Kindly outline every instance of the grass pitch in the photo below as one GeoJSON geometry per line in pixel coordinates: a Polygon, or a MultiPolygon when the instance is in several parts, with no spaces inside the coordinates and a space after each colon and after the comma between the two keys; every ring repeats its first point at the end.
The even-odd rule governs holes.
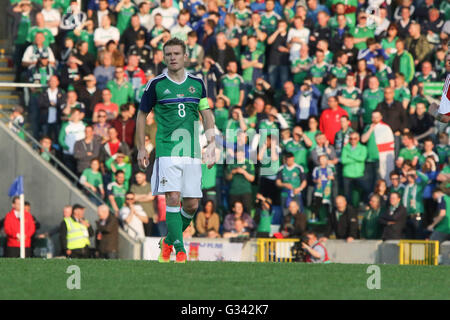
{"type": "Polygon", "coordinates": [[[220,262],[189,262],[183,265],[175,264],[162,264],[146,261],[108,260],[88,260],[0,259],[0,299],[166,299],[246,300],[255,299],[377,299],[450,299],[450,266],[415,266],[381,265],[381,290],[368,290],[366,283],[371,274],[367,273],[368,265],[335,264],[319,265],[292,263],[242,263],[220,262]],[[70,265],[79,266],[81,274],[81,290],[68,290],[66,284],[71,274],[66,272],[70,265]]]}

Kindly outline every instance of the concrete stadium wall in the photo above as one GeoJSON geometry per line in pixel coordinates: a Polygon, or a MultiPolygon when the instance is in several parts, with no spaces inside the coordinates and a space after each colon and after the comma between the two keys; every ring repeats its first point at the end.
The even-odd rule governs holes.
{"type": "MultiPolygon", "coordinates": [[[[71,205],[78,203],[86,207],[85,215],[95,230],[95,222],[97,218],[96,208],[81,191],[76,188],[56,169],[44,160],[27,144],[21,140],[4,125],[1,121],[0,123],[0,218],[3,218],[11,209],[11,201],[8,195],[8,191],[13,180],[21,174],[24,178],[24,186],[25,200],[31,202],[31,213],[41,222],[41,227],[38,231],[38,233],[46,232],[58,226],[62,219],[62,210],[65,205],[71,205]]],[[[56,247],[58,244],[57,238],[53,241],[56,247]]],[[[91,239],[93,246],[96,242],[91,239]]]]}
{"type": "Polygon", "coordinates": [[[118,255],[119,253],[119,259],[132,260],[138,260],[142,259],[142,253],[143,245],[140,243],[135,241],[129,236],[127,232],[126,232],[120,228],[119,229],[119,249],[118,255]]]}

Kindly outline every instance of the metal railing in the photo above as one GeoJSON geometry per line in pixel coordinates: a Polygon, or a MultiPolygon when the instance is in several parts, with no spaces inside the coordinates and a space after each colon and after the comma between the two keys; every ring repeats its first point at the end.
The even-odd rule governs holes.
{"type": "Polygon", "coordinates": [[[298,239],[284,239],[262,238],[257,238],[257,262],[292,262],[293,258],[291,249],[294,244],[300,240],[298,239]]]}
{"type": "MultiPolygon", "coordinates": [[[[98,195],[88,188],[79,182],[79,177],[75,174],[56,157],[52,154],[48,152],[48,155],[51,161],[49,163],[62,172],[69,180],[72,184],[81,189],[94,198],[102,204],[107,204],[98,195]]],[[[25,141],[30,145],[33,150],[40,150],[44,148],[28,131],[21,127],[9,121],[9,114],[3,110],[0,109],[1,119],[5,124],[11,124],[18,131],[22,132],[25,137],[25,141]]]]}
{"type": "Polygon", "coordinates": [[[399,245],[399,265],[438,265],[439,249],[439,241],[417,240],[400,240],[399,245]]]}

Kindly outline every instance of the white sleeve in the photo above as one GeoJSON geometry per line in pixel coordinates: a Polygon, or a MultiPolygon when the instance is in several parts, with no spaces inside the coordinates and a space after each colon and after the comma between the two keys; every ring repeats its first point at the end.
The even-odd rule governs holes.
{"type": "Polygon", "coordinates": [[[31,59],[32,54],[33,50],[33,48],[31,45],[27,47],[24,53],[22,60],[22,62],[30,63],[34,62],[31,59]]]}
{"type": "Polygon", "coordinates": [[[442,94],[440,103],[438,111],[441,114],[446,114],[450,112],[450,74],[448,74],[444,86],[443,92],[442,94]]]}

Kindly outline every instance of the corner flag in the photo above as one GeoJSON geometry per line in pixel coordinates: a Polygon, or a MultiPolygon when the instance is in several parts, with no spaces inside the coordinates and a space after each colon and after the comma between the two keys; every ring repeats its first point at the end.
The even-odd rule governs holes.
{"type": "Polygon", "coordinates": [[[14,181],[10,187],[8,194],[9,197],[18,196],[24,193],[23,190],[23,176],[18,176],[14,181]]]}

